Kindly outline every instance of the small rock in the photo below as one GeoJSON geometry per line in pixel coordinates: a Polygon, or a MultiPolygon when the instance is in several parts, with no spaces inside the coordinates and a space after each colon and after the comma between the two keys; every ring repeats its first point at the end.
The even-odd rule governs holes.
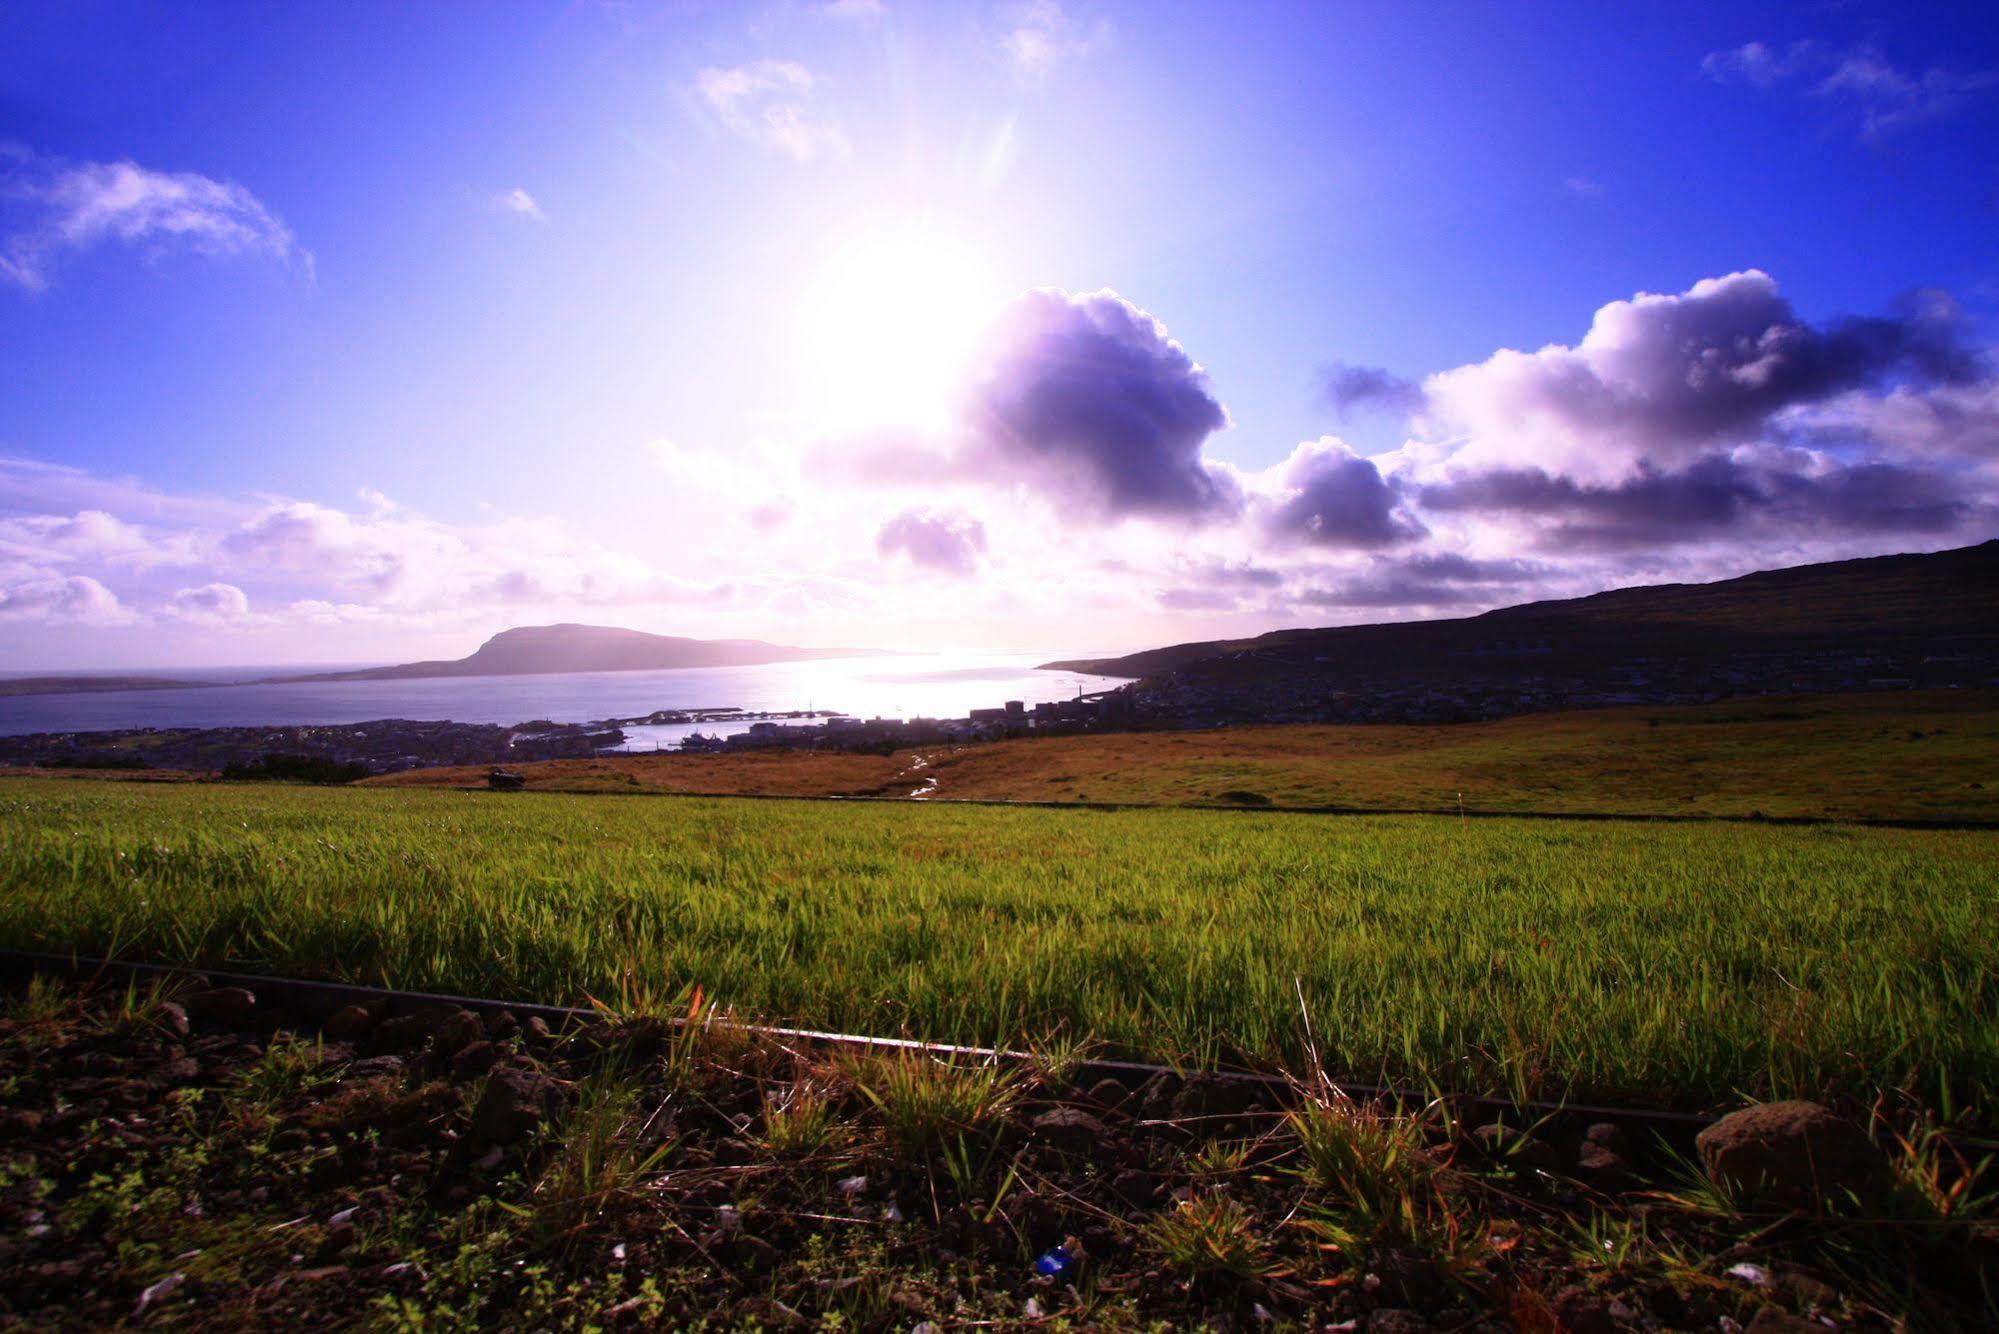
{"type": "Polygon", "coordinates": [[[361,1080],[402,1073],[404,1065],[404,1058],[393,1054],[385,1054],[354,1061],[346,1067],[346,1078],[361,1080]]]}
{"type": "Polygon", "coordinates": [[[765,1297],[748,1297],[737,1303],[733,1311],[734,1320],[759,1328],[790,1329],[808,1328],[810,1322],[795,1309],[773,1298],[765,1297]]]}
{"type": "Polygon", "coordinates": [[[1607,1121],[1599,1121],[1588,1126],[1585,1132],[1585,1137],[1588,1142],[1602,1145],[1615,1151],[1622,1151],[1625,1137],[1623,1129],[1618,1123],[1607,1121]]]}
{"type": "Polygon", "coordinates": [[[484,1039],[484,1026],[476,1015],[467,1010],[459,1009],[439,1022],[431,1034],[434,1051],[446,1057],[454,1056],[471,1045],[484,1039]]]}
{"type": "Polygon", "coordinates": [[[149,1307],[171,1295],[185,1280],[185,1275],[180,1272],[174,1272],[147,1287],[142,1291],[133,1313],[135,1317],[145,1312],[149,1307]]]}
{"type": "Polygon", "coordinates": [[[382,1021],[373,1028],[369,1045],[376,1051],[386,1053],[411,1051],[421,1047],[428,1041],[434,1022],[428,1014],[401,1015],[382,1021]]]}
{"type": "Polygon", "coordinates": [[[1108,1112],[1120,1112],[1131,1099],[1132,1095],[1122,1082],[1112,1077],[1105,1077],[1090,1087],[1086,1095],[1089,1101],[1108,1112]]]}
{"type": "Polygon", "coordinates": [[[1700,1132],[1696,1148],[1709,1179],[1751,1205],[1811,1211],[1854,1204],[1869,1207],[1883,1203],[1895,1190],[1895,1179],[1883,1153],[1859,1126],[1810,1101],[1788,1101],[1755,1105],[1727,1115],[1700,1132]]]}
{"type": "Polygon", "coordinates": [[[366,1035],[374,1025],[374,1018],[365,1006],[357,1005],[348,1005],[337,1010],[327,1019],[323,1027],[326,1036],[337,1041],[351,1041],[366,1035]]]}
{"type": "Polygon", "coordinates": [[[258,1001],[253,993],[241,987],[224,987],[194,992],[185,997],[185,1011],[192,1018],[231,1029],[248,1029],[254,1024],[258,1001]]]}
{"type": "Polygon", "coordinates": [[[1063,1106],[1051,1109],[1036,1116],[1031,1124],[1037,1135],[1069,1149],[1085,1149],[1101,1143],[1108,1138],[1109,1131],[1101,1120],[1078,1107],[1063,1106]]]}
{"type": "Polygon", "coordinates": [[[1426,1334],[1434,1328],[1430,1321],[1415,1311],[1401,1308],[1382,1308],[1369,1313],[1365,1326],[1366,1334],[1426,1334]]]}
{"type": "Polygon", "coordinates": [[[1158,1184],[1157,1179],[1148,1173],[1134,1169],[1121,1172],[1112,1181],[1112,1189],[1118,1197],[1134,1207],[1148,1207],[1153,1201],[1158,1184]]]}
{"type": "Polygon", "coordinates": [[[742,1233],[735,1236],[729,1243],[732,1256],[739,1265],[752,1270],[760,1270],[774,1268],[779,1258],[779,1252],[772,1243],[748,1233],[742,1233]]]}
{"type": "Polygon", "coordinates": [[[857,1175],[838,1180],[835,1184],[835,1189],[841,1196],[850,1200],[863,1195],[868,1187],[868,1178],[864,1175],[857,1175]]]}
{"type": "Polygon", "coordinates": [[[522,1025],[522,1030],[530,1041],[537,1043],[545,1043],[551,1039],[552,1034],[545,1020],[540,1015],[531,1015],[522,1025]]]}
{"type": "Polygon", "coordinates": [[[44,1118],[40,1111],[29,1109],[21,1109],[0,1116],[0,1138],[25,1138],[33,1136],[41,1129],[44,1118]]]}
{"type": "Polygon", "coordinates": [[[515,1142],[531,1134],[559,1104],[560,1089],[550,1078],[525,1070],[508,1068],[495,1071],[488,1080],[473,1116],[473,1131],[480,1139],[492,1143],[503,1144],[515,1142]]]}
{"type": "Polygon", "coordinates": [[[485,1024],[488,1035],[496,1041],[504,1042],[520,1031],[521,1026],[519,1021],[512,1011],[503,1009],[492,1013],[486,1017],[485,1024]]]}
{"type": "Polygon", "coordinates": [[[451,1067],[453,1078],[461,1083],[486,1075],[494,1066],[501,1056],[501,1051],[495,1043],[481,1039],[465,1047],[453,1058],[451,1067]]]}
{"type": "Polygon", "coordinates": [[[181,1038],[188,1036],[190,1029],[189,1013],[181,1004],[169,1001],[160,1003],[156,1008],[155,1015],[157,1024],[172,1037],[181,1038]]]}
{"type": "Polygon", "coordinates": [[[1809,1319],[1788,1313],[1773,1305],[1766,1305],[1760,1309],[1746,1328],[1749,1334],[1824,1334],[1824,1327],[1809,1319]]]}
{"type": "Polygon", "coordinates": [[[1240,1115],[1256,1098],[1260,1090],[1247,1080],[1226,1078],[1204,1074],[1196,1074],[1188,1079],[1172,1099],[1171,1114],[1174,1119],[1183,1120],[1240,1115]]]}
{"type": "Polygon", "coordinates": [[[1604,1297],[1579,1286],[1570,1286],[1558,1291],[1551,1304],[1560,1329],[1577,1334],[1615,1334],[1617,1325],[1609,1310],[1609,1303],[1604,1297]]]}
{"type": "Polygon", "coordinates": [[[1593,1176],[1614,1180],[1628,1176],[1624,1159],[1607,1145],[1594,1141],[1585,1141],[1581,1147],[1578,1159],[1579,1168],[1584,1172],[1593,1176]]]}
{"type": "Polygon", "coordinates": [[[1680,1322],[1686,1305],[1678,1290],[1667,1279],[1659,1278],[1643,1282],[1639,1290],[1645,1306],[1650,1312],[1668,1324],[1680,1322]]]}
{"type": "Polygon", "coordinates": [[[153,1084],[162,1088],[187,1084],[198,1078],[200,1073],[199,1063],[192,1057],[183,1057],[163,1063],[148,1077],[153,1084]]]}

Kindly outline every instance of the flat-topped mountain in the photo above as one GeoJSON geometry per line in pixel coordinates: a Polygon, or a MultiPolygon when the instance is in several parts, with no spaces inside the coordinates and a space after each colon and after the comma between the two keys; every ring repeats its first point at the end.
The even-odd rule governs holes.
{"type": "Polygon", "coordinates": [[[706,640],[660,635],[621,628],[572,624],[510,628],[491,637],[472,654],[457,660],[427,661],[342,672],[266,678],[271,681],[297,682],[368,680],[722,667],[865,655],[866,650],[798,648],[751,640],[706,640]]]}

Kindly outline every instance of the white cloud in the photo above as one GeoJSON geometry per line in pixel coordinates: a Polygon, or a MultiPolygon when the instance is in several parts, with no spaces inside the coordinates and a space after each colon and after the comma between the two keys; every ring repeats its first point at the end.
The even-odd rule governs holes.
{"type": "Polygon", "coordinates": [[[222,624],[246,620],[250,615],[250,604],[244,592],[232,584],[217,582],[198,587],[176,590],[168,609],[182,618],[199,623],[222,624]]]}
{"type": "Polygon", "coordinates": [[[1606,193],[1605,186],[1599,182],[1587,177],[1571,175],[1564,180],[1563,186],[1564,192],[1579,198],[1600,198],[1606,193]]]}
{"type": "Polygon", "coordinates": [[[815,93],[815,79],[803,65],[793,61],[763,60],[729,68],[710,67],[700,70],[694,88],[701,101],[722,125],[745,139],[804,163],[822,156],[843,156],[851,147],[839,125],[819,117],[808,105],[815,93]]]}
{"type": "Polygon", "coordinates": [[[546,217],[536,198],[524,188],[516,187],[497,197],[499,206],[515,214],[537,222],[546,222],[546,217]]]}
{"type": "Polygon", "coordinates": [[[132,623],[136,618],[102,582],[88,576],[62,574],[43,568],[17,566],[9,568],[0,567],[0,621],[112,626],[132,623]]]}
{"type": "Polygon", "coordinates": [[[17,145],[0,145],[0,200],[8,215],[0,245],[0,279],[32,292],[46,289],[61,255],[112,243],[141,248],[153,256],[179,249],[210,256],[255,255],[300,263],[310,272],[312,255],[299,247],[289,227],[245,187],[194,173],[150,170],[130,160],[79,163],[40,155],[17,145]]]}
{"type": "Polygon", "coordinates": [[[886,12],[882,0],[828,0],[822,7],[822,13],[835,19],[870,21],[881,18],[886,12]]]}

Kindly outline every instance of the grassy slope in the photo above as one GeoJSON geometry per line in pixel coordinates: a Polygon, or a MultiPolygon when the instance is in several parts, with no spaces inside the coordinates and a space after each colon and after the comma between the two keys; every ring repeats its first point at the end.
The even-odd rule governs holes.
{"type": "Polygon", "coordinates": [[[665,989],[693,982],[748,1013],[845,1028],[979,1041],[1078,1030],[1150,1056],[1297,1055],[1297,978],[1332,1059],[1350,1075],[1392,1074],[1619,1098],[1715,1104],[1737,1090],[1784,1094],[1949,1083],[1971,1100],[1999,1091],[1998,834],[1967,832],[1301,817],[1173,811],[1096,812],[715,801],[607,802],[444,792],[62,783],[25,779],[0,787],[0,945],[132,954],[553,1001],[616,993],[622,972],[665,989]]]}
{"type": "MultiPolygon", "coordinates": [[[[906,795],[931,776],[939,798],[1168,804],[1237,803],[1249,792],[1280,806],[1328,805],[1378,809],[1451,809],[1459,799],[1478,811],[1805,816],[1851,818],[1999,820],[1999,691],[1977,690],[1746,700],[1723,705],[1538,714],[1479,725],[1234,728],[1203,732],[1109,734],[925,749],[892,756],[766,753],[722,756],[642,755],[522,766],[532,787],[584,791],[666,791],[768,795],[906,795]]],[[[433,769],[371,781],[399,786],[484,784],[484,769],[433,769]]]]}

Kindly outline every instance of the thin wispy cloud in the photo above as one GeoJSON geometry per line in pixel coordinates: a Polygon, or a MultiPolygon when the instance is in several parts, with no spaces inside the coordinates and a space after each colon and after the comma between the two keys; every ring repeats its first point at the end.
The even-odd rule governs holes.
{"type": "Polygon", "coordinates": [[[1766,90],[1792,86],[1813,98],[1856,115],[1862,136],[1872,142],[1919,124],[1955,115],[1999,88],[1999,71],[1958,71],[1936,66],[1920,69],[1895,64],[1871,46],[1838,51],[1819,42],[1804,39],[1781,48],[1757,41],[1709,54],[1702,60],[1701,73],[1716,82],[1738,84],[1766,90]]]}
{"type": "Polygon", "coordinates": [[[1606,188],[1602,183],[1587,177],[1572,174],[1563,181],[1563,192],[1578,198],[1591,199],[1601,198],[1606,192],[1606,188]]]}
{"type": "Polygon", "coordinates": [[[805,163],[819,157],[844,155],[849,149],[848,139],[837,124],[819,114],[810,105],[816,90],[816,79],[803,65],[793,61],[762,60],[734,67],[708,67],[698,73],[694,91],[708,111],[728,130],[752,142],[805,163]]]}
{"type": "Polygon", "coordinates": [[[1109,32],[1106,23],[1083,24],[1056,0],[1025,0],[1021,3],[1003,5],[999,11],[1000,27],[994,42],[1015,67],[1028,75],[1041,75],[1066,58],[1083,55],[1102,40],[1109,32]]]}
{"type": "Polygon", "coordinates": [[[536,198],[524,188],[516,187],[499,196],[498,202],[501,207],[519,216],[538,222],[546,222],[546,216],[536,198]]]}
{"type": "Polygon", "coordinates": [[[63,257],[112,244],[134,248],[150,258],[180,251],[215,257],[249,254],[301,265],[310,273],[313,260],[284,221],[244,186],[195,173],[151,170],[132,161],[80,162],[42,155],[19,145],[0,145],[0,280],[30,292],[47,289],[63,257]]]}

